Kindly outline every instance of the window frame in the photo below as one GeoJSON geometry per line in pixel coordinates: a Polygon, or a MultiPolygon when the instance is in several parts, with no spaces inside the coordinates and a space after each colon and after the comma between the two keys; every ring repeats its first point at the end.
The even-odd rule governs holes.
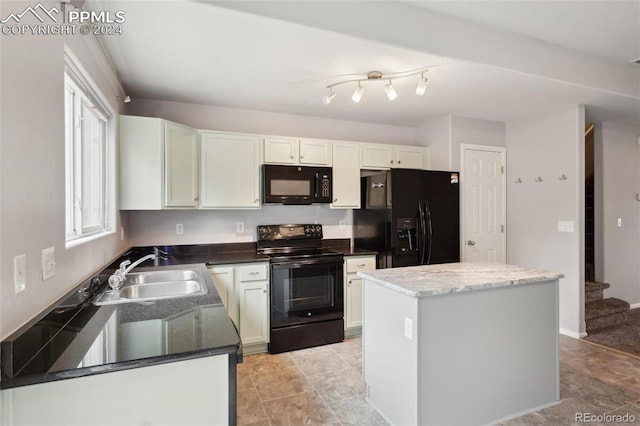
{"type": "Polygon", "coordinates": [[[115,142],[115,121],[116,115],[102,93],[72,52],[65,48],[64,87],[65,169],[65,239],[67,247],[77,245],[115,232],[115,160],[114,150],[115,142]],[[89,207],[82,204],[87,198],[87,181],[96,179],[99,195],[89,207]],[[94,171],[89,180],[83,174],[88,170],[94,171]],[[97,214],[90,215],[90,209],[97,209],[97,214]],[[90,163],[99,167],[88,167],[90,163]],[[88,223],[90,217],[94,219],[92,223],[88,223]]]}

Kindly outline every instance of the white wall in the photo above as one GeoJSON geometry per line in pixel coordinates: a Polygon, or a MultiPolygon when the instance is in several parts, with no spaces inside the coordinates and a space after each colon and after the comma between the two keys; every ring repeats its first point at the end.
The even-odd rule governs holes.
{"type": "MultiPolygon", "coordinates": [[[[324,225],[325,238],[352,238],[352,215],[350,209],[331,209],[327,206],[263,206],[262,210],[237,210],[233,211],[215,210],[187,211],[133,211],[128,213],[129,222],[126,230],[133,245],[214,243],[256,241],[256,226],[262,224],[297,223],[319,223],[324,225]],[[244,222],[246,233],[236,234],[236,224],[239,220],[244,222]],[[184,235],[175,235],[175,223],[184,223],[184,235]],[[344,229],[340,227],[340,221],[345,221],[344,229]]],[[[369,142],[415,145],[415,128],[395,126],[257,111],[145,99],[134,99],[127,109],[127,114],[163,118],[201,129],[254,133],[272,135],[293,136],[369,142]]]]}
{"type": "Polygon", "coordinates": [[[351,210],[343,209],[331,209],[327,206],[263,206],[261,210],[201,210],[133,211],[129,213],[129,238],[133,246],[164,244],[201,244],[256,241],[256,226],[266,224],[309,223],[318,223],[323,225],[324,238],[351,238],[352,220],[351,210]],[[244,222],[245,233],[240,234],[236,233],[236,222],[244,222]],[[175,235],[176,223],[184,224],[184,235],[175,235]],[[341,230],[340,221],[344,221],[345,225],[341,230]]]}
{"type": "Polygon", "coordinates": [[[162,118],[201,129],[286,136],[294,136],[379,143],[415,145],[415,131],[413,127],[397,126],[306,116],[213,106],[147,99],[134,99],[127,107],[126,114],[162,118]]]}
{"type": "Polygon", "coordinates": [[[499,146],[505,146],[505,123],[448,115],[416,127],[416,139],[421,145],[429,146],[430,162],[430,168],[436,170],[461,170],[461,144],[469,144],[499,146]]]}
{"type": "Polygon", "coordinates": [[[575,335],[584,332],[584,215],[584,107],[578,105],[568,110],[544,117],[518,122],[510,122],[506,125],[507,167],[507,262],[527,267],[534,267],[565,273],[565,278],[560,280],[560,328],[569,334],[575,335]],[[558,233],[558,221],[573,221],[574,233],[558,233]],[[567,176],[569,180],[559,180],[562,173],[567,176]],[[523,182],[519,184],[515,183],[516,178],[521,178],[523,182]],[[533,181],[537,177],[544,179],[539,183],[533,181]]]}
{"type": "MultiPolygon", "coordinates": [[[[69,250],[65,250],[65,181],[64,138],[64,42],[68,43],[113,107],[117,111],[113,77],[103,72],[93,37],[80,35],[73,37],[36,35],[2,36],[1,40],[2,60],[0,66],[1,105],[0,118],[2,125],[0,132],[0,247],[1,251],[0,276],[0,338],[4,338],[35,316],[87,276],[101,267],[126,248],[126,241],[122,241],[114,234],[69,250]],[[14,295],[13,258],[26,253],[26,290],[18,295],[14,295]],[[52,246],[56,248],[56,275],[45,282],[42,281],[41,250],[52,246]]],[[[24,10],[24,2],[3,2],[2,12],[24,10]]],[[[60,2],[43,2],[46,7],[60,7],[60,2]]]]}
{"type": "Polygon", "coordinates": [[[459,171],[461,168],[461,144],[469,144],[498,146],[502,147],[506,145],[505,132],[505,123],[462,117],[451,117],[451,131],[450,166],[449,170],[455,170],[459,171]]]}
{"type": "Polygon", "coordinates": [[[451,158],[451,116],[448,115],[437,119],[416,127],[416,139],[419,144],[429,147],[429,162],[430,169],[437,170],[450,170],[451,158]]]}
{"type": "Polygon", "coordinates": [[[595,140],[596,162],[596,178],[601,183],[597,187],[596,200],[596,256],[598,260],[596,264],[596,280],[610,283],[611,287],[606,292],[606,297],[617,297],[635,305],[640,304],[640,204],[635,198],[640,191],[640,148],[637,143],[637,139],[640,134],[640,127],[631,127],[613,123],[605,123],[596,126],[595,140]],[[622,226],[618,228],[618,217],[622,222],[622,226]]]}

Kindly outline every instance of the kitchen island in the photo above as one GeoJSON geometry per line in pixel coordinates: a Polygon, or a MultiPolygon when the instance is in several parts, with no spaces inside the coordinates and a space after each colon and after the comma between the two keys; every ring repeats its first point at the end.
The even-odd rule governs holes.
{"type": "Polygon", "coordinates": [[[510,265],[474,263],[444,264],[379,270],[359,273],[363,280],[363,367],[368,399],[391,424],[447,425],[494,423],[559,402],[558,301],[558,281],[562,274],[510,265]]]}

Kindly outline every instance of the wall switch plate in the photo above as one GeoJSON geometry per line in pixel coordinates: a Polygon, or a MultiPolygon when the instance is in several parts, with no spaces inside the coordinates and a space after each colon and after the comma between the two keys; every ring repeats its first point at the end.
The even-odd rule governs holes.
{"type": "Polygon", "coordinates": [[[574,222],[572,221],[558,221],[558,231],[561,232],[565,232],[570,233],[574,232],[574,222]]]}
{"type": "Polygon", "coordinates": [[[14,256],[14,284],[15,294],[18,294],[26,289],[26,255],[22,254],[24,255],[14,256]]]}
{"type": "Polygon", "coordinates": [[[47,280],[55,275],[55,264],[56,266],[55,257],[55,247],[50,247],[42,250],[42,267],[43,281],[47,280]]]}
{"type": "Polygon", "coordinates": [[[178,223],[177,225],[176,223],[176,234],[179,235],[183,235],[184,233],[184,228],[182,223],[178,223]]]}
{"type": "Polygon", "coordinates": [[[405,317],[404,320],[404,334],[406,338],[411,339],[412,339],[412,319],[405,317]]]}
{"type": "Polygon", "coordinates": [[[124,229],[121,225],[120,230],[120,237],[121,241],[123,241],[125,237],[124,230],[124,229]]]}
{"type": "Polygon", "coordinates": [[[622,227],[622,218],[618,218],[617,221],[617,225],[618,227],[622,227]]]}
{"type": "Polygon", "coordinates": [[[345,229],[345,222],[344,220],[340,220],[339,223],[339,229],[345,229]]]}
{"type": "Polygon", "coordinates": [[[244,233],[244,222],[237,222],[236,225],[236,233],[241,234],[239,233],[244,233]]]}

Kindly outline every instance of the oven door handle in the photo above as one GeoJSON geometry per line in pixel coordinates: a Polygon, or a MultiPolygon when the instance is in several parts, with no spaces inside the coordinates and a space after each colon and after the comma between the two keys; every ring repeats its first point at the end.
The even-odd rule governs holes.
{"type": "Polygon", "coordinates": [[[282,268],[290,268],[295,269],[300,268],[304,266],[314,265],[331,264],[336,264],[340,265],[344,263],[342,258],[338,259],[334,258],[332,259],[324,259],[302,260],[295,260],[289,261],[275,262],[271,263],[271,267],[282,268]]]}

